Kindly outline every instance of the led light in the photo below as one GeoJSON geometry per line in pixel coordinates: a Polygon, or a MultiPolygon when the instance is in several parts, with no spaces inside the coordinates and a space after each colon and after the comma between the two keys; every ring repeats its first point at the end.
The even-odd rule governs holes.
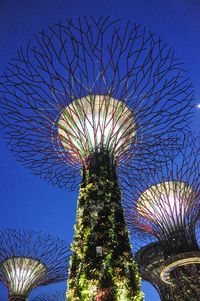
{"type": "Polygon", "coordinates": [[[101,246],[96,246],[96,254],[100,255],[101,257],[103,255],[103,251],[101,246]]]}
{"type": "Polygon", "coordinates": [[[152,220],[156,223],[162,228],[166,230],[180,223],[183,223],[186,215],[190,207],[195,196],[192,188],[183,182],[163,182],[159,184],[152,186],[142,193],[140,197],[137,202],[137,210],[139,214],[147,219],[152,220]]]}
{"type": "Polygon", "coordinates": [[[10,284],[10,292],[13,294],[18,295],[22,295],[28,291],[32,286],[33,283],[35,283],[36,279],[41,277],[45,273],[46,269],[44,265],[38,261],[31,258],[21,257],[14,257],[6,260],[2,263],[2,267],[4,270],[8,280],[10,284]]]}
{"type": "Polygon", "coordinates": [[[63,109],[58,124],[58,135],[61,142],[65,149],[69,151],[74,156],[80,155],[82,159],[86,158],[91,153],[95,150],[105,149],[117,157],[123,154],[129,148],[131,143],[134,141],[136,133],[136,126],[134,122],[134,116],[132,111],[124,105],[124,103],[109,96],[99,95],[89,95],[73,102],[68,106],[63,109]]]}

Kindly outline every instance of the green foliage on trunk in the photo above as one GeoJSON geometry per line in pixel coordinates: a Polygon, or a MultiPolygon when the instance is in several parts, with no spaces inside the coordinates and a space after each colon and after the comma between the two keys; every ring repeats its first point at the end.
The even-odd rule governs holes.
{"type": "Polygon", "coordinates": [[[143,299],[140,290],[140,279],[136,265],[132,257],[127,228],[125,223],[121,201],[121,193],[118,184],[116,173],[116,169],[109,156],[105,154],[96,154],[91,161],[88,169],[83,171],[83,180],[80,189],[77,212],[77,221],[75,227],[75,234],[72,248],[73,254],[71,258],[67,298],[68,301],[133,301],[140,301],[143,299]]]}

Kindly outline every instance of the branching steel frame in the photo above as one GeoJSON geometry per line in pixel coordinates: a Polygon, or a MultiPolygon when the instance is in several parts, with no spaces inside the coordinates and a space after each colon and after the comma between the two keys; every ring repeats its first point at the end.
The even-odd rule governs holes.
{"type": "Polygon", "coordinates": [[[85,165],[88,158],[80,159],[77,149],[73,149],[79,160],[75,160],[63,147],[60,141],[58,133],[58,119],[63,109],[75,100],[90,95],[100,95],[109,96],[121,101],[133,112],[135,119],[136,140],[130,142],[130,146],[123,156],[116,158],[118,166],[118,173],[122,183],[126,184],[126,179],[128,175],[136,179],[135,170],[145,170],[147,165],[151,168],[155,167],[156,163],[165,160],[168,155],[175,150],[180,132],[190,122],[193,94],[193,90],[188,78],[184,76],[184,71],[181,62],[175,57],[173,49],[153,33],[140,26],[128,23],[122,26],[120,21],[103,18],[96,18],[74,20],[70,18],[64,22],[55,24],[46,31],[42,31],[31,39],[26,48],[20,48],[18,55],[9,65],[1,79],[1,123],[5,130],[5,139],[11,150],[19,161],[46,180],[60,187],[68,187],[73,189],[77,184],[77,178],[79,174],[80,165],[85,165]]]}
{"type": "Polygon", "coordinates": [[[53,236],[30,230],[23,230],[8,229],[0,231],[0,280],[8,287],[9,293],[9,300],[15,301],[16,300],[26,300],[27,297],[32,289],[38,286],[63,281],[67,279],[68,275],[69,258],[71,253],[69,244],[53,236]]]}

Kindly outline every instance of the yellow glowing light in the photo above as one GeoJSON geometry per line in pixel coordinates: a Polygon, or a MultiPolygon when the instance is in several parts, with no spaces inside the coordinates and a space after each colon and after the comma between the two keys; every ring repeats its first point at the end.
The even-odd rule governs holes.
{"type": "Polygon", "coordinates": [[[10,292],[13,294],[18,295],[22,295],[28,291],[31,288],[35,281],[45,273],[46,269],[44,265],[38,261],[30,258],[20,257],[15,257],[5,260],[2,264],[2,269],[6,272],[4,272],[7,276],[7,277],[9,284],[10,292]]]}
{"type": "Polygon", "coordinates": [[[153,220],[162,227],[166,227],[166,223],[168,226],[172,226],[175,224],[180,223],[184,221],[185,215],[187,213],[194,198],[194,194],[193,190],[190,186],[183,182],[178,182],[172,181],[170,182],[163,182],[156,185],[152,186],[142,193],[140,197],[137,202],[137,209],[140,215],[148,219],[153,220]]]}
{"type": "Polygon", "coordinates": [[[136,133],[136,126],[134,122],[134,116],[132,111],[121,101],[119,101],[109,96],[99,95],[90,95],[76,100],[62,110],[62,112],[58,122],[58,132],[61,142],[65,149],[69,151],[74,157],[78,153],[83,158],[87,157],[92,151],[104,148],[116,156],[120,156],[122,154],[129,148],[130,144],[134,141],[136,133]]]}

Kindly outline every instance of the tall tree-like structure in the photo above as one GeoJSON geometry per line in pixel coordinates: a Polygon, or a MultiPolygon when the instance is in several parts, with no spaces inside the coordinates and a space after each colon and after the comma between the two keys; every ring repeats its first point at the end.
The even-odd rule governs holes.
{"type": "Polygon", "coordinates": [[[68,275],[68,269],[70,253],[70,246],[65,242],[52,236],[32,231],[25,230],[19,231],[12,229],[8,229],[4,231],[0,231],[0,280],[8,287],[9,295],[9,301],[25,301],[32,290],[36,287],[66,280],[68,275]]]}
{"type": "MultiPolygon", "coordinates": [[[[164,255],[161,247],[158,242],[154,242],[142,247],[139,251],[136,252],[135,257],[142,279],[148,282],[154,286],[158,292],[160,297],[162,301],[181,301],[186,300],[187,296],[182,294],[186,292],[188,288],[185,283],[181,283],[181,275],[177,271],[173,276],[174,279],[172,284],[167,283],[163,282],[160,276],[163,262],[165,261],[164,255]],[[184,290],[181,285],[181,284],[184,286],[184,290]]],[[[194,275],[195,278],[195,272],[194,275]]]]}
{"type": "Polygon", "coordinates": [[[1,81],[1,103],[2,115],[1,122],[5,128],[5,139],[19,161],[46,180],[60,187],[73,187],[81,173],[82,178],[79,193],[75,231],[68,284],[67,300],[82,300],[86,301],[97,300],[141,300],[138,273],[133,260],[121,202],[121,188],[125,188],[128,177],[136,178],[136,170],[146,169],[147,165],[153,169],[158,162],[164,161],[169,154],[173,154],[179,142],[177,138],[181,130],[188,124],[191,110],[192,90],[191,85],[184,76],[181,64],[174,56],[174,51],[152,33],[137,25],[123,24],[118,20],[112,20],[108,18],[92,18],[79,20],[68,19],[63,23],[59,23],[42,32],[29,42],[27,48],[20,49],[17,58],[10,64],[1,81]]]}
{"type": "Polygon", "coordinates": [[[187,138],[183,149],[177,158],[167,163],[165,168],[161,168],[160,172],[148,178],[147,176],[142,177],[135,188],[130,206],[128,206],[127,220],[133,235],[137,235],[143,233],[151,236],[159,240],[163,253],[165,259],[160,268],[160,274],[161,280],[168,284],[176,284],[176,275],[179,275],[179,283],[182,283],[181,287],[188,299],[184,300],[198,300],[199,294],[199,276],[200,252],[195,233],[195,229],[199,216],[199,205],[200,187],[199,176],[200,172],[199,157],[199,144],[191,138],[187,138]],[[132,206],[132,212],[130,212],[132,206]]]}

